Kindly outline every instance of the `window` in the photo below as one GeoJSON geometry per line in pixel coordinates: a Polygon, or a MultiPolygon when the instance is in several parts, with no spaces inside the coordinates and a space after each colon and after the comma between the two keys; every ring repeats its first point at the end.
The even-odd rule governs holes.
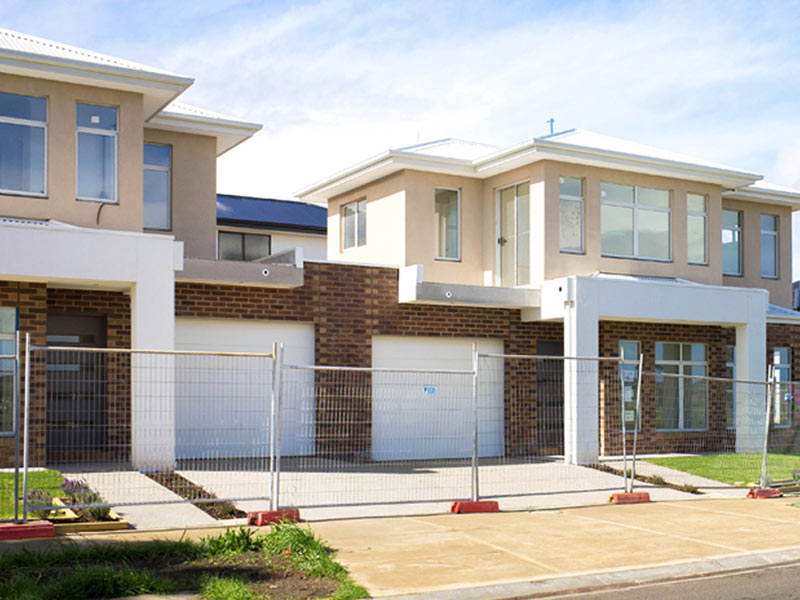
{"type": "Polygon", "coordinates": [[[453,189],[435,188],[436,247],[436,259],[455,260],[460,260],[460,194],[458,190],[453,189]]]}
{"type": "MultiPolygon", "coordinates": [[[[14,433],[15,400],[14,395],[14,361],[9,359],[0,359],[0,434],[14,433]]],[[[15,352],[15,331],[17,327],[17,317],[15,308],[0,308],[0,356],[13,356],[15,352]]]]}
{"type": "MultiPolygon", "coordinates": [[[[726,427],[729,429],[735,429],[735,384],[732,382],[725,384],[726,388],[726,427]]],[[[735,354],[735,345],[727,345],[726,350],[725,377],[729,379],[736,379],[735,354]]]]}
{"type": "Polygon", "coordinates": [[[150,229],[171,230],[171,185],[170,181],[171,151],[170,146],[144,144],[143,200],[143,220],[144,228],[150,229]]]}
{"type": "Polygon", "coordinates": [[[366,241],[366,199],[362,199],[342,206],[343,223],[342,228],[342,247],[345,249],[365,245],[366,241]]]}
{"type": "Polygon", "coordinates": [[[684,343],[656,343],[656,372],[662,374],[656,377],[656,430],[701,430],[707,428],[707,381],[699,378],[706,376],[706,344],[684,343]]]}
{"type": "Polygon", "coordinates": [[[688,262],[692,264],[707,264],[707,196],[689,193],[687,196],[687,246],[688,262]]]}
{"type": "Polygon", "coordinates": [[[498,246],[499,282],[502,286],[509,287],[520,285],[526,285],[530,283],[531,266],[530,256],[531,248],[531,235],[530,182],[524,182],[501,189],[497,191],[498,246]]]}
{"type": "Polygon", "coordinates": [[[265,257],[271,255],[271,240],[269,235],[254,234],[233,232],[221,231],[218,234],[218,260],[245,261],[254,261],[265,257]]]}
{"type": "Polygon", "coordinates": [[[775,427],[790,427],[792,422],[792,416],[791,411],[792,407],[791,378],[791,348],[774,348],[773,353],[773,358],[774,376],[775,380],[773,412],[772,419],[775,427]]]}
{"type": "Polygon", "coordinates": [[[78,103],[76,112],[78,165],[77,182],[77,199],[113,203],[117,202],[117,108],[78,103]]]}
{"type": "Polygon", "coordinates": [[[559,177],[559,184],[560,252],[583,253],[584,249],[583,242],[584,237],[583,228],[584,211],[583,204],[583,179],[569,177],[559,177]]]}
{"type": "Polygon", "coordinates": [[[601,187],[601,218],[602,252],[605,256],[669,261],[671,257],[670,235],[671,207],[669,191],[602,182],[601,187]]]}
{"type": "Polygon", "coordinates": [[[634,341],[619,341],[619,353],[623,360],[622,369],[622,378],[625,418],[625,427],[626,431],[633,431],[636,426],[636,420],[635,416],[636,406],[636,396],[638,384],[640,351],[639,350],[639,343],[634,341]]]}
{"type": "Polygon", "coordinates": [[[0,93],[0,192],[5,192],[45,196],[45,169],[47,121],[47,99],[8,93],[0,93]]]}
{"type": "Polygon", "coordinates": [[[778,217],[770,215],[760,215],[761,231],[761,274],[763,278],[778,278],[778,217]]]}
{"type": "Polygon", "coordinates": [[[727,275],[742,276],[742,214],[740,211],[728,210],[722,210],[722,240],[723,262],[723,274],[727,275]]]}

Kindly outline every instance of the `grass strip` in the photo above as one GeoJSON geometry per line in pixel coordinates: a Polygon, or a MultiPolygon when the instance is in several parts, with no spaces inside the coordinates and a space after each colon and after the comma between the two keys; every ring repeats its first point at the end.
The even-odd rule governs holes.
{"type": "MultiPolygon", "coordinates": [[[[762,455],[758,454],[718,454],[652,458],[642,459],[649,463],[673,469],[694,475],[732,485],[746,486],[759,481],[761,472],[762,455]]],[[[794,478],[792,471],[800,468],[800,456],[769,453],[767,461],[767,470],[770,481],[788,480],[794,478]]]]}
{"type": "MultiPolygon", "coordinates": [[[[48,491],[53,497],[62,495],[61,483],[65,480],[59,471],[51,470],[30,470],[28,476],[28,490],[37,489],[48,491]]],[[[14,473],[0,473],[0,519],[14,518],[14,473]]],[[[23,475],[20,471],[19,480],[19,495],[23,494],[23,475]]],[[[22,511],[22,503],[20,500],[19,505],[20,515],[22,511]]]]}

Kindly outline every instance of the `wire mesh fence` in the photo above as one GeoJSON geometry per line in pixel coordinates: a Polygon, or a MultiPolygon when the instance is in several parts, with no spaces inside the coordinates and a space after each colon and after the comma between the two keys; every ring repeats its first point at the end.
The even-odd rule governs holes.
{"type": "Polygon", "coordinates": [[[6,457],[6,463],[0,470],[0,522],[19,520],[19,504],[17,500],[20,496],[21,483],[20,474],[20,375],[19,332],[11,334],[0,334],[0,439],[3,445],[3,453],[6,457]]]}

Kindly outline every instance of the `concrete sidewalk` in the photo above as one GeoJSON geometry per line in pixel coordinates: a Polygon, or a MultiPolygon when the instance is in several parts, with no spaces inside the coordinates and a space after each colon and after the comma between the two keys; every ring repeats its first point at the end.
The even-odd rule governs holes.
{"type": "MultiPolygon", "coordinates": [[[[797,497],[770,500],[704,499],[632,505],[609,505],[529,512],[352,519],[309,523],[313,531],[338,550],[337,558],[349,568],[355,579],[377,597],[422,594],[450,598],[503,598],[610,585],[686,577],[695,575],[800,560],[800,508],[793,507],[797,497]]],[[[132,531],[69,537],[78,541],[139,541],[153,539],[197,538],[221,531],[220,527],[152,532],[132,531]]],[[[46,547],[52,540],[0,543],[0,551],[24,547],[46,547]]]]}

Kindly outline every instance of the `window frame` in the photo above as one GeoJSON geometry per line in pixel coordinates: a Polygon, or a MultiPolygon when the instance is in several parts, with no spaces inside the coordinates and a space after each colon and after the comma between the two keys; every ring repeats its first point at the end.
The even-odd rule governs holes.
{"type": "Polygon", "coordinates": [[[780,219],[778,215],[764,214],[760,214],[759,219],[760,236],[759,239],[760,245],[759,249],[760,253],[760,264],[761,278],[766,279],[775,280],[780,279],[780,252],[779,237],[780,219]],[[763,267],[763,255],[762,250],[764,237],[765,235],[773,238],[773,242],[775,250],[774,259],[774,275],[765,275],[763,267]],[[764,230],[760,219],[765,216],[773,218],[775,223],[775,230],[764,230]]]}
{"type": "Polygon", "coordinates": [[[49,97],[29,94],[21,94],[14,92],[3,90],[6,93],[32,98],[37,98],[45,100],[45,120],[44,122],[5,116],[0,115],[0,122],[10,124],[34,127],[39,127],[44,130],[43,157],[43,192],[30,192],[0,188],[0,194],[12,196],[20,196],[40,198],[48,198],[48,151],[49,97]]]}
{"type": "Polygon", "coordinates": [[[494,189],[495,203],[495,239],[499,240],[502,235],[503,226],[502,221],[502,192],[510,189],[514,189],[514,233],[515,239],[514,262],[514,284],[509,286],[503,282],[503,248],[499,243],[495,243],[495,285],[502,287],[517,287],[530,285],[532,278],[532,265],[529,257],[528,272],[528,281],[520,284],[519,243],[520,234],[519,203],[519,188],[528,184],[528,228],[527,232],[528,238],[528,255],[531,251],[533,231],[530,226],[532,203],[531,191],[532,187],[531,179],[523,179],[494,189]]]}
{"type": "MultiPolygon", "coordinates": [[[[462,212],[461,193],[461,189],[442,186],[435,186],[434,191],[434,196],[435,236],[434,240],[435,246],[435,255],[434,260],[438,261],[453,262],[460,262],[462,258],[462,227],[461,218],[462,212]],[[440,230],[435,206],[436,198],[436,193],[438,190],[447,191],[455,191],[457,196],[456,220],[457,224],[457,257],[439,256],[439,250],[440,245],[439,240],[440,230]]],[[[366,204],[364,213],[366,218],[366,204]]]]}
{"type": "Polygon", "coordinates": [[[659,428],[656,423],[655,432],[662,433],[704,432],[709,430],[709,386],[705,384],[705,428],[684,428],[685,417],[684,404],[684,383],[686,379],[697,378],[701,376],[686,375],[683,367],[704,366],[705,370],[704,378],[708,378],[708,344],[701,342],[667,341],[656,341],[654,350],[657,357],[658,344],[673,344],[679,346],[680,358],[676,360],[660,360],[656,358],[655,367],[657,374],[660,365],[678,366],[678,374],[670,374],[668,378],[674,378],[678,380],[678,428],[659,428]],[[701,344],[704,348],[705,361],[697,361],[683,360],[683,345],[701,344]]]}
{"type": "Polygon", "coordinates": [[[672,240],[673,228],[672,210],[673,202],[673,191],[669,189],[654,188],[610,181],[601,181],[601,226],[600,230],[601,238],[601,257],[608,258],[648,261],[664,263],[673,263],[673,244],[672,240]],[[603,205],[632,209],[632,231],[633,255],[624,255],[607,253],[603,251],[602,246],[603,227],[602,222],[602,209],[603,205]],[[665,259],[639,256],[639,236],[638,223],[640,210],[665,213],[668,215],[668,229],[667,233],[669,257],[665,259]],[[602,188],[604,183],[629,187],[634,189],[633,202],[629,204],[622,202],[607,201],[603,199],[602,188]],[[639,203],[639,189],[646,189],[667,192],[668,196],[669,208],[649,206],[643,209],[639,203]]]}
{"type": "Polygon", "coordinates": [[[772,422],[770,426],[776,429],[788,429],[792,427],[794,414],[793,416],[792,377],[792,348],[787,346],[778,346],[772,348],[772,365],[776,373],[781,369],[785,369],[788,374],[787,380],[784,381],[776,377],[782,388],[784,383],[787,391],[776,389],[774,390],[772,422]],[[782,399],[786,394],[790,395],[787,409],[788,413],[788,422],[784,424],[776,423],[775,420],[782,399]],[[778,362],[777,353],[781,350],[787,351],[787,362],[778,362]]]}
{"type": "MultiPolygon", "coordinates": [[[[173,148],[170,144],[149,143],[144,141],[143,148],[143,158],[144,156],[144,146],[157,146],[169,148],[169,166],[165,167],[158,165],[150,165],[143,161],[143,177],[144,171],[148,170],[166,172],[168,177],[167,191],[168,195],[167,201],[168,205],[168,226],[165,228],[147,226],[143,222],[143,229],[158,231],[172,231],[173,227],[173,219],[172,186],[173,180],[172,175],[173,153],[173,148]]],[[[144,197],[143,204],[144,206],[144,197]]]]}
{"type": "Polygon", "coordinates": [[[244,258],[245,254],[244,241],[246,235],[262,236],[267,238],[267,242],[268,256],[272,254],[272,235],[268,233],[257,233],[250,231],[240,231],[224,229],[218,229],[216,239],[216,254],[217,260],[224,260],[232,262],[253,262],[244,258]],[[242,259],[224,259],[220,257],[220,238],[222,234],[239,236],[241,241],[240,247],[242,252],[242,259]]]}
{"type": "Polygon", "coordinates": [[[76,200],[84,202],[92,202],[104,204],[119,205],[119,119],[120,111],[118,106],[88,102],[76,101],[75,106],[75,126],[76,130],[75,139],[76,162],[75,166],[76,181],[76,200]],[[106,199],[81,196],[78,192],[79,186],[80,150],[80,133],[112,137],[114,142],[113,146],[114,154],[114,172],[113,199],[106,199]],[[77,125],[77,108],[80,104],[91,106],[96,106],[108,108],[113,108],[116,112],[116,127],[113,131],[105,129],[94,128],[77,125]]]}
{"type": "MultiPolygon", "coordinates": [[[[16,354],[17,350],[16,345],[16,331],[19,327],[18,321],[19,317],[19,310],[15,307],[0,307],[0,311],[13,311],[14,331],[8,332],[0,331],[0,340],[5,341],[10,341],[12,345],[12,354],[16,354]]],[[[17,412],[18,408],[14,392],[12,387],[11,406],[11,426],[9,430],[4,430],[0,427],[0,438],[14,437],[16,435],[17,419],[17,412]]],[[[15,374],[13,372],[13,362],[12,365],[12,378],[15,374]]],[[[0,359],[1,360],[10,360],[8,359],[0,359]]]]}
{"type": "Polygon", "coordinates": [[[708,216],[709,200],[707,194],[700,194],[692,192],[687,192],[686,196],[687,218],[687,260],[688,264],[693,265],[708,266],[709,262],[708,229],[708,216]],[[703,246],[704,261],[693,261],[688,259],[690,247],[689,232],[689,219],[692,217],[703,217],[704,230],[704,248],[703,246]],[[702,212],[689,209],[689,196],[695,196],[703,198],[704,208],[702,212]]]}
{"type": "Polygon", "coordinates": [[[351,201],[341,205],[340,212],[340,216],[341,226],[340,228],[341,252],[365,246],[366,244],[366,224],[367,216],[366,212],[367,206],[367,201],[365,196],[356,200],[351,201]],[[346,246],[345,225],[345,212],[348,207],[354,207],[354,243],[350,246],[346,246]],[[363,203],[364,235],[365,240],[360,240],[359,233],[359,217],[358,204],[363,203]]]}
{"type": "Polygon", "coordinates": [[[559,189],[559,253],[581,255],[585,254],[585,178],[561,175],[558,177],[559,189]],[[561,205],[564,200],[571,202],[578,202],[580,205],[580,249],[576,250],[562,247],[561,242],[561,235],[563,223],[561,221],[561,205]],[[580,182],[581,196],[575,196],[568,194],[562,194],[560,188],[562,178],[574,179],[580,182]]]}
{"type": "Polygon", "coordinates": [[[721,235],[727,230],[732,231],[738,234],[738,263],[739,269],[737,273],[725,271],[724,248],[722,259],[722,272],[723,276],[738,277],[743,277],[744,273],[743,254],[743,211],[736,209],[722,208],[722,222],[721,235]],[[736,213],[737,217],[737,226],[733,228],[725,226],[724,221],[724,212],[736,213]]]}

